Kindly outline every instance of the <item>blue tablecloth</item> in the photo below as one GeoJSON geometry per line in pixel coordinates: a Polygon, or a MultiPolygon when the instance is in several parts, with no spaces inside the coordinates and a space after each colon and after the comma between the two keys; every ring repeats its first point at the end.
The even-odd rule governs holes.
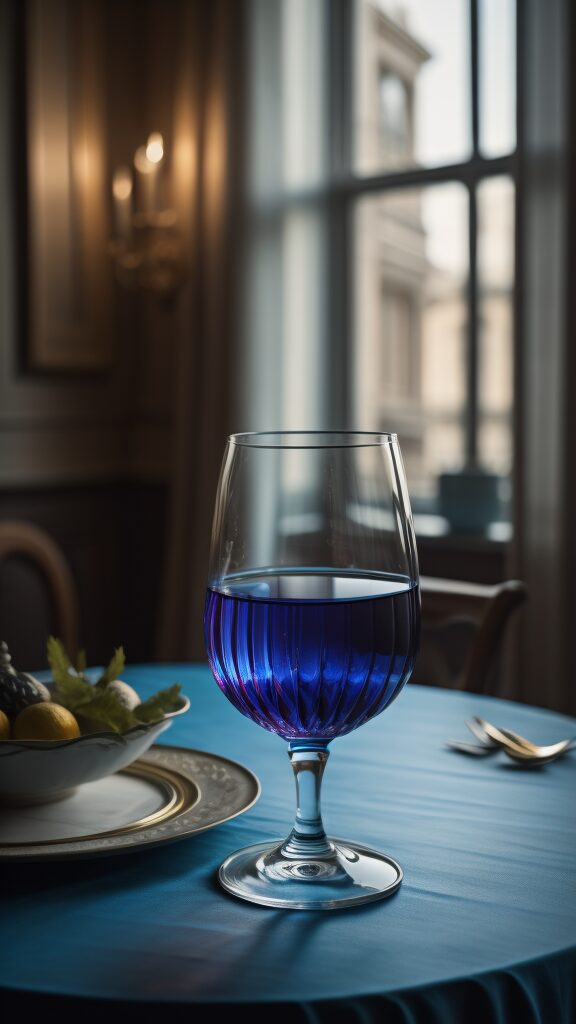
{"type": "Polygon", "coordinates": [[[576,1019],[576,753],[542,769],[525,772],[500,758],[472,760],[445,749],[445,738],[466,734],[463,719],[474,712],[545,743],[576,733],[576,722],[563,716],[507,702],[409,685],[390,709],[357,732],[334,743],[324,782],[323,805],[327,831],[384,849],[401,863],[406,875],[400,891],[389,900],[339,912],[285,912],[246,904],[222,893],[215,880],[215,869],[230,851],[262,838],[285,836],[293,821],[293,780],[283,742],[240,716],[219,692],[206,666],[133,667],[124,677],[145,694],[178,679],[191,699],[191,712],[175,722],[161,741],[222,753],[250,766],[262,781],[263,795],[254,808],[240,818],[193,838],[145,852],[80,863],[3,865],[0,931],[0,1006],[78,1013],[93,1000],[107,1000],[101,1011],[110,1015],[110,1001],[138,1003],[139,1020],[156,1018],[161,1004],[170,1004],[170,1021],[209,1019],[211,1003],[249,1004],[252,1021],[338,1021],[461,1024],[521,1021],[525,1024],[572,1024],[576,1019]]]}

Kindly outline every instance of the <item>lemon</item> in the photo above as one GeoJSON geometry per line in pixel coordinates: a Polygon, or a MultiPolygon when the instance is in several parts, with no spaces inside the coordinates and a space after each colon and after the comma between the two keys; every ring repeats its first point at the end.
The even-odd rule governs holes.
{"type": "Polygon", "coordinates": [[[10,723],[8,718],[6,714],[0,709],[0,740],[6,740],[10,738],[10,723]]]}
{"type": "Polygon", "coordinates": [[[80,729],[74,716],[66,708],[54,703],[38,703],[29,706],[22,711],[15,720],[13,728],[13,738],[23,740],[42,740],[46,741],[68,739],[73,739],[80,736],[80,729]]]}

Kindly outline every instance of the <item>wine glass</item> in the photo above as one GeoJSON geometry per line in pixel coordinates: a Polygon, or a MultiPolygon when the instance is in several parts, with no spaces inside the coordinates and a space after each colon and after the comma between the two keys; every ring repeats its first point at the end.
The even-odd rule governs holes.
{"type": "Polygon", "coordinates": [[[402,881],[402,868],[390,857],[352,841],[327,838],[320,813],[320,788],[331,740],[361,726],[391,704],[410,677],[418,647],[420,619],[417,553],[400,446],[395,434],[321,431],[232,434],[227,441],[216,500],[204,624],[207,655],[217,684],[240,713],[286,740],[298,790],[295,824],[287,839],[258,843],[230,855],[219,868],[221,886],[242,899],[270,906],[305,909],[336,909],[382,898],[395,892],[402,881]]]}

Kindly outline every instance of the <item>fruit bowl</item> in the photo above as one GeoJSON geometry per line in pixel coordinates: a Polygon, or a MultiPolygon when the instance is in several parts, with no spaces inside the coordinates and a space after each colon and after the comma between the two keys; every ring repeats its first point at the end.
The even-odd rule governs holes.
{"type": "Polygon", "coordinates": [[[87,670],[85,654],[81,652],[74,667],[60,640],[50,636],[47,646],[47,656],[52,672],[52,681],[45,682],[14,668],[6,642],[0,642],[0,803],[37,804],[65,798],[80,785],[101,779],[126,767],[139,758],[170,725],[173,718],[186,712],[191,704],[176,683],[142,701],[136,690],[120,678],[125,666],[124,649],[118,647],[105,670],[87,670]]]}
{"type": "Polygon", "coordinates": [[[186,697],[182,697],[182,707],[168,713],[159,721],[139,724],[123,733],[107,732],[94,732],[71,739],[53,741],[8,739],[0,743],[0,802],[23,805],[44,803],[64,798],[82,784],[95,781],[126,767],[139,758],[171,724],[173,718],[186,712],[191,704],[186,697]]]}

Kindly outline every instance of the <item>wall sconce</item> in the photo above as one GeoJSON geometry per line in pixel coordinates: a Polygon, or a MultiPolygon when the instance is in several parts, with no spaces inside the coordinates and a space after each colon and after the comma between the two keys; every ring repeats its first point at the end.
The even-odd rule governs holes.
{"type": "Polygon", "coordinates": [[[115,262],[117,280],[125,287],[151,291],[164,296],[172,295],[183,281],[185,267],[182,242],[178,229],[177,211],[164,207],[163,175],[164,149],[162,136],[158,133],[151,133],[145,146],[139,147],[134,156],[134,172],[127,166],[119,167],[114,173],[112,187],[114,210],[114,238],[110,245],[110,250],[115,262]]]}

